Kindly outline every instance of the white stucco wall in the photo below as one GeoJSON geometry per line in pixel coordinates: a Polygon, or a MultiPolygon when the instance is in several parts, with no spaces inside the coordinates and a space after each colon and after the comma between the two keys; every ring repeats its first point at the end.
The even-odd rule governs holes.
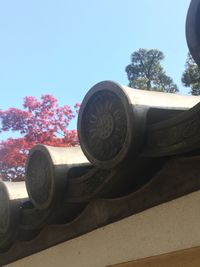
{"type": "Polygon", "coordinates": [[[163,204],[127,218],[84,235],[23,259],[11,264],[6,267],[47,267],[103,267],[114,264],[166,253],[183,249],[200,246],[200,191],[199,191],[164,204],[163,204]]]}

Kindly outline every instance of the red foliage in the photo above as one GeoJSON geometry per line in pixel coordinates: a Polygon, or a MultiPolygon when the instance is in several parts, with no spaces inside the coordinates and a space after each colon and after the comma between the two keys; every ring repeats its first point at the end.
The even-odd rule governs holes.
{"type": "Polygon", "coordinates": [[[40,143],[55,146],[73,146],[78,144],[77,134],[76,130],[67,130],[69,123],[74,117],[79,108],[79,104],[75,104],[75,112],[67,105],[60,107],[56,99],[51,95],[43,95],[40,101],[33,96],[25,97],[23,105],[24,110],[14,108],[10,108],[4,111],[0,110],[0,122],[1,120],[0,132],[5,131],[18,131],[23,137],[14,139],[10,138],[0,143],[0,161],[1,175],[4,180],[20,180],[24,178],[24,166],[29,149],[35,145],[40,143]]]}

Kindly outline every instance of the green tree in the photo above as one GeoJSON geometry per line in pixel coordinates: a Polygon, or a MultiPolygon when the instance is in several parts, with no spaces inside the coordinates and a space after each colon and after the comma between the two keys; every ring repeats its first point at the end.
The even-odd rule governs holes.
{"type": "Polygon", "coordinates": [[[129,86],[133,88],[139,89],[152,90],[166,92],[174,93],[178,91],[177,85],[173,83],[173,80],[168,76],[166,74],[162,66],[161,65],[160,61],[164,59],[164,54],[160,51],[156,49],[149,49],[151,50],[144,49],[140,49],[132,53],[131,58],[131,63],[125,69],[129,82],[129,86]]]}
{"type": "Polygon", "coordinates": [[[195,62],[190,53],[188,53],[188,54],[185,66],[185,70],[183,73],[182,78],[182,82],[184,86],[188,87],[192,88],[191,89],[190,93],[193,95],[200,95],[200,69],[196,63],[195,62]]]}

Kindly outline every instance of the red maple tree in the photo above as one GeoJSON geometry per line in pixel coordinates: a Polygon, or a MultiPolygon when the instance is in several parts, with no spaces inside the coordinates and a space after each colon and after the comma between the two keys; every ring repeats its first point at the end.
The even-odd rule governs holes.
{"type": "Polygon", "coordinates": [[[23,109],[11,108],[7,110],[0,110],[0,132],[7,131],[14,131],[20,133],[22,137],[18,138],[9,138],[6,140],[0,142],[0,174],[3,180],[9,180],[16,181],[24,179],[24,168],[29,149],[37,144],[43,144],[55,146],[73,146],[78,144],[77,134],[76,130],[67,130],[70,121],[75,117],[80,105],[76,103],[74,112],[68,105],[60,106],[59,107],[57,99],[50,95],[43,95],[40,100],[32,96],[24,97],[23,109]]]}

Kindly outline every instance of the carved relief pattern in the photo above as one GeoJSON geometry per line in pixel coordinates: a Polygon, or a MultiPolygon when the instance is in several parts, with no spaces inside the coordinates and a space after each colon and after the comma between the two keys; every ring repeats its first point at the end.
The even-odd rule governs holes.
{"type": "Polygon", "coordinates": [[[98,171],[91,177],[87,180],[85,184],[85,188],[82,193],[84,195],[91,194],[95,192],[100,188],[98,187],[101,187],[104,181],[107,180],[107,179],[109,172],[107,171],[100,170],[98,171]]]}
{"type": "Polygon", "coordinates": [[[117,95],[111,92],[106,91],[102,91],[93,95],[89,101],[84,111],[82,123],[82,133],[84,137],[85,142],[90,154],[99,160],[109,160],[116,156],[121,149],[124,143],[126,137],[127,129],[127,121],[126,117],[125,110],[121,101],[117,95]]]}
{"type": "Polygon", "coordinates": [[[69,180],[69,186],[67,187],[66,198],[73,202],[74,201],[83,201],[88,198],[92,196],[90,195],[95,195],[96,193],[108,179],[110,172],[108,171],[96,169],[92,170],[87,174],[81,178],[81,177],[80,177],[76,179],[69,180]]]}
{"type": "Polygon", "coordinates": [[[195,114],[192,111],[191,116],[186,117],[188,118],[186,119],[178,120],[174,123],[170,125],[167,127],[164,126],[156,129],[149,130],[148,134],[147,143],[147,148],[153,150],[169,148],[171,147],[172,150],[182,149],[183,147],[187,147],[188,141],[190,146],[192,142],[198,142],[200,145],[200,114],[198,110],[195,114]]]}
{"type": "Polygon", "coordinates": [[[45,155],[43,155],[43,152],[39,151],[35,151],[29,163],[27,172],[29,188],[31,189],[31,195],[34,200],[41,205],[45,204],[48,200],[50,198],[51,184],[51,168],[49,163],[45,155]]]}

